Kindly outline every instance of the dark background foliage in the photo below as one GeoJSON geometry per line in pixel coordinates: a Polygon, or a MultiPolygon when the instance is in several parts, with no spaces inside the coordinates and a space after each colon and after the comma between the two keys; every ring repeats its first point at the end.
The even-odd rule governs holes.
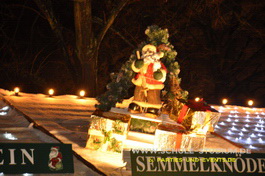
{"type": "MultiPolygon", "coordinates": [[[[126,5],[117,17],[112,27],[107,33],[100,47],[99,53],[98,70],[99,81],[98,83],[99,93],[104,93],[106,84],[110,81],[109,73],[118,72],[121,66],[129,57],[131,53],[140,43],[146,39],[144,32],[147,26],[155,24],[163,28],[168,28],[170,36],[170,41],[178,53],[177,59],[181,67],[182,88],[189,91],[191,98],[198,96],[202,97],[209,103],[219,103],[221,98],[228,97],[233,100],[232,104],[244,105],[247,99],[252,98],[257,102],[257,106],[265,106],[265,67],[264,63],[265,49],[264,34],[265,12],[265,0],[204,0],[200,1],[188,0],[135,0],[126,5]]],[[[61,94],[75,93],[78,88],[65,64],[64,58],[59,47],[58,42],[45,18],[40,12],[33,0],[1,0],[0,13],[1,18],[0,31],[0,87],[11,90],[15,86],[20,86],[24,92],[45,93],[47,88],[53,87],[61,94]]],[[[55,15],[61,25],[67,47],[72,49],[75,42],[75,34],[73,8],[73,0],[53,0],[52,5],[55,15]]],[[[113,6],[117,4],[119,0],[92,0],[93,27],[97,30],[102,28],[101,22],[106,20],[113,6]]]]}

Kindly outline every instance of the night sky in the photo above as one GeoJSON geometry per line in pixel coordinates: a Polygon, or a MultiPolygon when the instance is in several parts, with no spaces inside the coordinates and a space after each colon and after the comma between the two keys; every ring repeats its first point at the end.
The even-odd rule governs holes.
{"type": "MultiPolygon", "coordinates": [[[[144,32],[147,26],[156,24],[162,28],[168,28],[170,36],[169,40],[178,53],[177,60],[180,65],[182,82],[181,87],[189,92],[190,98],[203,97],[208,103],[219,104],[221,99],[225,97],[229,98],[231,104],[246,105],[247,99],[254,99],[256,107],[265,107],[265,65],[264,61],[265,51],[265,1],[261,0],[204,0],[200,1],[186,0],[131,0],[117,16],[110,30],[106,34],[100,46],[98,61],[98,83],[99,93],[106,91],[106,85],[110,80],[109,73],[118,72],[122,65],[129,57],[134,49],[142,42],[146,40],[144,32]]],[[[33,0],[0,0],[1,27],[0,34],[1,39],[0,50],[0,88],[12,90],[16,86],[20,86],[23,92],[34,93],[45,93],[48,88],[52,87],[56,89],[59,94],[73,94],[77,91],[78,87],[67,66],[59,42],[45,17],[33,0]]],[[[53,10],[55,17],[60,24],[65,44],[69,50],[75,50],[75,30],[74,7],[72,0],[51,0],[50,6],[53,10]]],[[[96,36],[103,26],[98,21],[106,21],[112,10],[118,4],[119,0],[92,0],[93,31],[96,36]]]]}

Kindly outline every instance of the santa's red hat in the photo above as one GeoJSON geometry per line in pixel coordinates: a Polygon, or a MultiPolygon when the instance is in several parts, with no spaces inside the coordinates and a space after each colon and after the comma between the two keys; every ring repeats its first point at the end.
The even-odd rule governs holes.
{"type": "Polygon", "coordinates": [[[58,152],[59,148],[58,146],[54,146],[50,148],[52,149],[50,150],[57,150],[58,152]]]}

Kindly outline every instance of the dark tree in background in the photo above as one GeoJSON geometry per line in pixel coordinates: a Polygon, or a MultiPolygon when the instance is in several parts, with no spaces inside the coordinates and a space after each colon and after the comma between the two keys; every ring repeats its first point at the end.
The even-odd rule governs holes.
{"type": "Polygon", "coordinates": [[[180,50],[181,58],[188,60],[188,66],[190,71],[183,81],[189,81],[189,85],[188,90],[195,95],[205,97],[212,101],[219,101],[222,97],[226,96],[239,101],[234,103],[244,102],[248,98],[256,98],[258,101],[264,99],[264,95],[265,89],[264,85],[265,77],[263,76],[265,73],[264,56],[265,52],[264,43],[264,13],[265,3],[262,1],[220,1],[202,1],[198,3],[191,4],[186,12],[186,25],[181,25],[187,29],[180,30],[176,36],[181,48],[180,50]]]}
{"type": "Polygon", "coordinates": [[[76,45],[72,44],[76,50],[69,50],[66,45],[62,30],[61,25],[58,21],[53,11],[52,2],[51,0],[34,0],[42,13],[43,13],[49,23],[52,30],[57,38],[59,42],[59,47],[62,49],[63,55],[66,61],[69,71],[71,71],[72,77],[76,84],[80,87],[85,88],[88,92],[88,96],[92,97],[97,95],[97,90],[98,78],[97,74],[98,70],[98,56],[99,48],[104,37],[109,29],[112,25],[115,19],[119,13],[130,0],[116,1],[109,1],[111,8],[110,13],[106,14],[106,18],[102,23],[102,27],[98,28],[95,28],[92,23],[92,5],[91,0],[78,0],[74,1],[74,10],[75,32],[76,45]]]}
{"type": "Polygon", "coordinates": [[[109,74],[113,72],[118,72],[122,64],[126,62],[134,48],[145,38],[144,32],[146,27],[154,24],[164,28],[168,28],[172,44],[178,53],[177,59],[181,68],[182,87],[190,92],[190,98],[200,96],[210,103],[219,103],[220,99],[225,96],[234,100],[234,104],[243,104],[248,97],[259,101],[259,105],[264,106],[265,93],[264,41],[264,30],[265,0],[204,0],[200,1],[188,0],[132,0],[128,1],[112,0],[78,0],[74,1],[62,0],[2,0],[1,5],[1,25],[0,32],[1,42],[0,79],[1,83],[0,87],[9,89],[19,84],[25,87],[25,91],[38,92],[43,89],[52,86],[62,93],[74,93],[77,88],[92,82],[96,82],[97,88],[91,90],[97,90],[99,94],[104,92],[106,84],[110,81],[109,74]]]}

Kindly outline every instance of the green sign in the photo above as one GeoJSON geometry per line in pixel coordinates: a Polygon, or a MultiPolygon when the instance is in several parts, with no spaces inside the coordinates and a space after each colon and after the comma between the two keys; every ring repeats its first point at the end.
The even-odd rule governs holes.
{"type": "Polygon", "coordinates": [[[260,175],[265,174],[265,153],[250,153],[246,152],[238,153],[233,153],[225,152],[227,153],[207,152],[191,152],[175,151],[171,152],[169,151],[165,152],[161,151],[147,151],[131,150],[131,156],[132,176],[169,176],[173,175],[184,176],[193,176],[197,175],[212,176],[212,175],[219,176],[226,176],[229,174],[233,174],[233,176],[240,175],[260,175]]]}
{"type": "Polygon", "coordinates": [[[45,144],[41,143],[0,143],[0,173],[2,172],[6,174],[10,174],[33,173],[74,173],[73,161],[72,148],[71,144],[46,143],[45,144]]]}

